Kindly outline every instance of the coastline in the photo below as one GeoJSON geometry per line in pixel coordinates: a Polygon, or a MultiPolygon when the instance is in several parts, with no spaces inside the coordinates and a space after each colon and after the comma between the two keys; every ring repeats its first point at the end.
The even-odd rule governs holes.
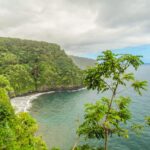
{"type": "Polygon", "coordinates": [[[15,97],[10,100],[11,103],[14,108],[16,113],[23,112],[28,112],[29,110],[32,106],[32,101],[39,97],[40,96],[46,94],[54,93],[56,91],[51,91],[47,92],[35,93],[25,96],[15,97]]]}
{"type": "Polygon", "coordinates": [[[15,110],[16,113],[23,112],[28,112],[29,110],[32,106],[32,101],[39,97],[40,96],[45,94],[49,94],[57,92],[65,92],[63,91],[71,92],[75,92],[87,89],[85,88],[78,88],[80,89],[76,89],[60,90],[56,90],[44,92],[31,93],[27,95],[18,96],[10,99],[10,101],[15,110]]]}

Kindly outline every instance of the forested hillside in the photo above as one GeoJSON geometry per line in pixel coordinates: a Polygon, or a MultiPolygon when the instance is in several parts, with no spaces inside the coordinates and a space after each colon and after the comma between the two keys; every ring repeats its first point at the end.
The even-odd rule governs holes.
{"type": "Polygon", "coordinates": [[[62,89],[67,88],[80,87],[82,83],[81,78],[81,71],[65,53],[64,50],[61,50],[60,46],[56,44],[51,43],[34,41],[28,40],[24,40],[13,38],[5,38],[1,37],[0,40],[0,74],[5,76],[9,81],[14,90],[14,91],[16,95],[20,95],[25,93],[37,91],[45,91],[53,89],[62,89]]]}
{"type": "Polygon", "coordinates": [[[45,143],[40,136],[36,136],[35,133],[37,132],[38,126],[36,123],[36,122],[29,114],[24,112],[18,113],[16,114],[12,106],[11,105],[8,93],[14,89],[10,86],[9,80],[8,82],[7,78],[2,75],[0,75],[0,150],[47,150],[47,148],[45,143]]]}
{"type": "Polygon", "coordinates": [[[70,57],[77,66],[81,69],[87,69],[87,67],[90,67],[95,65],[96,61],[96,60],[88,58],[81,57],[75,56],[70,55],[70,57]]]}

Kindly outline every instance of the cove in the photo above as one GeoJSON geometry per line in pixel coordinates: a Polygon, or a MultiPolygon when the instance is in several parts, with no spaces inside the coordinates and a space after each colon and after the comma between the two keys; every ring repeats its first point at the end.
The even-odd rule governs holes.
{"type": "MultiPolygon", "coordinates": [[[[42,95],[32,102],[32,107],[30,110],[31,115],[36,118],[39,125],[39,133],[43,138],[46,142],[50,150],[53,146],[58,147],[62,150],[69,150],[73,146],[76,141],[77,136],[76,135],[76,131],[77,127],[82,121],[84,109],[84,104],[90,102],[94,102],[104,96],[100,92],[99,94],[95,91],[81,90],[83,91],[68,92],[70,91],[63,92],[59,92],[48,94],[42,95]]],[[[129,139],[119,138],[114,136],[111,141],[109,147],[112,150],[149,150],[150,132],[150,128],[145,128],[142,134],[138,138],[135,134],[131,133],[129,139]]],[[[150,91],[148,86],[148,90],[144,93],[142,97],[138,96],[137,94],[132,92],[132,89],[127,89],[123,94],[131,96],[133,101],[131,106],[133,117],[132,122],[136,122],[143,123],[144,117],[146,115],[150,115],[150,91]]],[[[137,78],[146,80],[150,83],[150,65],[143,65],[136,74],[137,78]]],[[[94,145],[100,144],[100,142],[91,140],[90,143],[94,145]]],[[[83,143],[83,139],[81,138],[79,143],[83,143]]],[[[105,93],[105,97],[107,94],[109,97],[109,93],[105,93]]]]}

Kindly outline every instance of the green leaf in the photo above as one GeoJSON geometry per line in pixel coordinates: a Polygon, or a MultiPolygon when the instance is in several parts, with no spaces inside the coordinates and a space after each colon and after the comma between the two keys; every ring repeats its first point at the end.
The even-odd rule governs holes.
{"type": "Polygon", "coordinates": [[[132,85],[132,86],[136,92],[140,95],[142,95],[142,90],[146,90],[147,85],[147,81],[139,81],[137,80],[133,82],[132,85]]]}
{"type": "Polygon", "coordinates": [[[134,79],[134,74],[132,73],[126,73],[125,75],[124,73],[122,79],[128,81],[133,81],[134,79]]]}
{"type": "Polygon", "coordinates": [[[138,135],[140,135],[142,132],[144,128],[145,127],[141,124],[133,124],[131,127],[132,131],[136,133],[138,135]]]}
{"type": "Polygon", "coordinates": [[[146,116],[148,117],[145,117],[146,124],[150,126],[150,116],[146,116]]]}

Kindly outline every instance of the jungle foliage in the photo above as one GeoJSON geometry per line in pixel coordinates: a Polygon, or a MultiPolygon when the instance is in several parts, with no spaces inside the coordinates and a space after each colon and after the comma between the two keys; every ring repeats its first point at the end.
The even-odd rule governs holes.
{"type": "Polygon", "coordinates": [[[15,94],[15,95],[19,95],[30,92],[39,91],[45,91],[53,89],[63,89],[67,88],[80,87],[82,84],[82,75],[81,71],[72,61],[65,53],[64,50],[61,49],[59,45],[51,43],[34,41],[28,40],[24,40],[13,38],[0,38],[0,74],[6,76],[14,90],[15,94]]]}
{"type": "Polygon", "coordinates": [[[9,92],[13,90],[11,87],[9,82],[5,76],[0,75],[0,150],[47,150],[47,148],[44,142],[41,137],[35,136],[36,130],[37,132],[38,127],[35,120],[27,113],[23,112],[18,114],[15,114],[14,110],[11,105],[9,98],[8,93],[9,92]]]}

